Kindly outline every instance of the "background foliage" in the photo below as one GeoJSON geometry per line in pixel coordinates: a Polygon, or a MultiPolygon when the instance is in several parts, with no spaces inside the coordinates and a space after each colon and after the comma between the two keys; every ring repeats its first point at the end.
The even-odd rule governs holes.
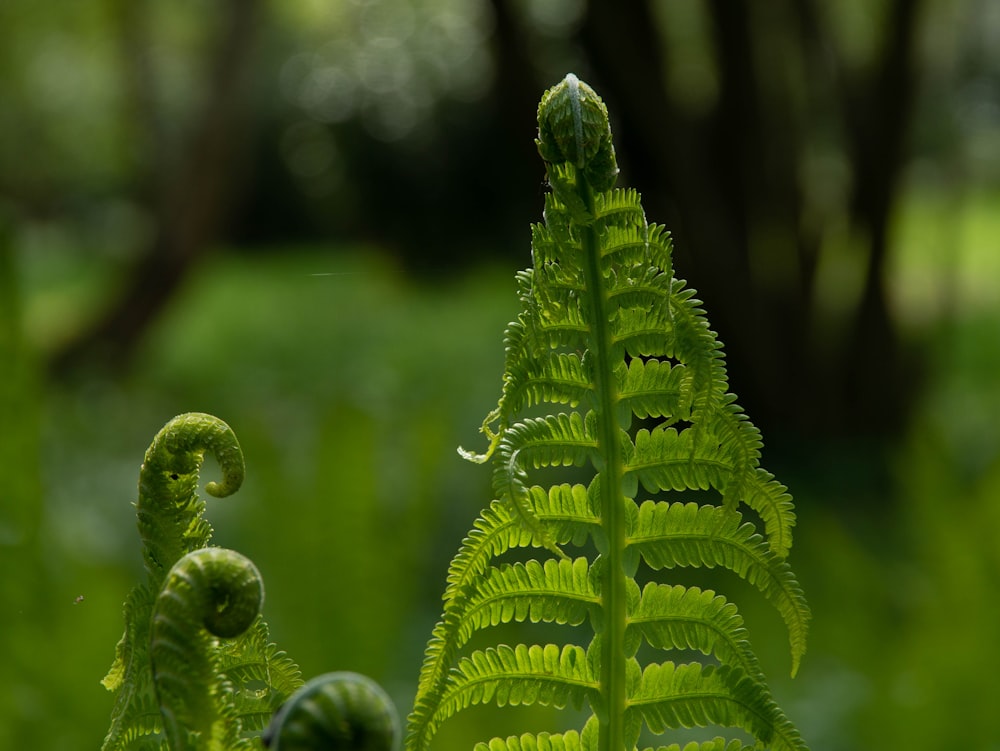
{"type": "MultiPolygon", "coordinates": [[[[217,540],[254,558],[266,579],[271,633],[309,675],[337,668],[367,671],[408,708],[423,646],[438,610],[446,562],[489,492],[489,477],[455,456],[455,445],[477,446],[476,426],[499,392],[502,326],[516,313],[513,271],[527,265],[528,222],[539,219],[543,170],[531,143],[540,92],[572,69],[602,92],[612,113],[626,183],[642,190],[648,214],[676,233],[678,272],[700,291],[729,354],[733,386],[766,440],[765,463],[794,493],[801,519],[795,561],[815,615],[810,651],[795,683],[783,682],[782,639],[754,639],[778,698],[815,749],[990,747],[997,667],[1000,482],[998,335],[1000,124],[1000,14],[989,0],[630,3],[617,6],[580,0],[437,0],[96,2],[6,0],[0,7],[0,546],[0,746],[93,748],[104,733],[111,698],[99,685],[121,630],[121,602],[141,568],[131,502],[142,454],[158,427],[179,411],[208,410],[231,422],[246,450],[250,477],[237,497],[209,504],[217,540]]],[[[467,739],[480,714],[442,731],[441,746],[467,739]]],[[[750,612],[749,628],[781,630],[770,614],[750,612]]],[[[497,717],[520,728],[532,717],[497,717]]]]}

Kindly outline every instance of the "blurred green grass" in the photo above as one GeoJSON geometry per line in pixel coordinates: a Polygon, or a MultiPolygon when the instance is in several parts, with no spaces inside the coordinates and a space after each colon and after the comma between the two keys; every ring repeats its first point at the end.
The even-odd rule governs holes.
{"type": "MultiPolygon", "coordinates": [[[[144,449],[161,426],[180,411],[210,411],[231,423],[246,452],[249,479],[237,496],[208,504],[218,544],[239,549],[258,563],[267,584],[266,612],[274,638],[310,675],[332,669],[358,669],[383,682],[406,712],[427,638],[438,613],[446,565],[475,515],[490,496],[488,471],[459,460],[455,446],[482,446],[477,427],[500,393],[503,327],[517,312],[513,268],[487,267],[440,282],[415,279],[376,250],[303,248],[248,255],[220,252],[193,277],[146,340],[134,366],[122,379],[91,378],[51,388],[22,371],[7,403],[25,407],[5,423],[25,432],[21,455],[0,454],[6,497],[29,506],[0,513],[4,613],[0,636],[9,659],[0,676],[0,746],[7,748],[94,748],[106,729],[111,697],[99,686],[122,628],[121,602],[142,568],[131,503],[144,449]],[[31,435],[36,428],[41,470],[33,481],[31,435]]],[[[1000,221],[988,200],[975,200],[956,211],[930,202],[912,204],[898,219],[899,256],[893,286],[898,311],[930,349],[929,386],[908,439],[896,448],[889,489],[873,486],[850,450],[814,456],[807,466],[766,451],[764,463],[792,488],[801,515],[793,560],[816,616],[812,638],[799,678],[787,680],[787,649],[780,621],[755,596],[737,597],[779,699],[815,749],[952,746],[958,716],[968,748],[987,748],[1000,655],[992,637],[998,629],[1000,444],[995,416],[1000,413],[1000,314],[992,297],[1000,221]]],[[[26,263],[23,322],[35,345],[58,333],[70,299],[93,300],[106,281],[82,258],[55,254],[66,266],[26,263]]],[[[486,716],[497,733],[565,725],[542,710],[496,713],[480,709],[447,723],[441,747],[478,740],[486,716]]],[[[16,361],[31,368],[31,352],[18,348],[16,361]]]]}

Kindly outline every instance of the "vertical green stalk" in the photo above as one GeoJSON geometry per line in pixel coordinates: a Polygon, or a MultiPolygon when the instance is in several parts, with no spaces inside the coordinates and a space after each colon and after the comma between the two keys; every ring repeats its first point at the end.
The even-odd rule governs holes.
{"type": "Polygon", "coordinates": [[[539,108],[539,151],[550,167],[549,178],[554,194],[566,206],[581,243],[591,339],[588,355],[592,359],[596,406],[598,454],[605,464],[599,467],[600,514],[606,539],[597,541],[604,563],[601,572],[602,621],[597,632],[600,661],[600,707],[594,707],[599,721],[599,751],[623,751],[630,746],[626,724],[628,656],[624,653],[627,610],[627,571],[625,514],[622,493],[623,461],[615,410],[620,397],[614,375],[613,343],[609,320],[610,301],[602,265],[602,241],[597,226],[595,193],[612,188],[618,174],[606,109],[595,92],[571,74],[544,96],[539,108]],[[560,163],[574,166],[570,176],[551,167],[560,163]]]}
{"type": "MultiPolygon", "coordinates": [[[[614,408],[618,400],[617,386],[612,375],[611,342],[606,304],[607,298],[601,266],[600,242],[593,225],[582,230],[582,242],[586,257],[586,276],[592,315],[594,373],[599,452],[607,461],[600,479],[600,501],[601,517],[607,537],[607,550],[600,551],[606,560],[601,572],[601,593],[604,613],[603,630],[599,635],[601,660],[601,689],[608,714],[600,725],[599,748],[603,751],[618,751],[626,747],[623,723],[626,706],[626,656],[624,652],[624,635],[626,624],[626,574],[624,557],[626,536],[624,512],[621,493],[622,459],[614,408]]],[[[589,213],[593,214],[593,194],[585,180],[579,175],[579,190],[589,213]]]]}
{"type": "MultiPolygon", "coordinates": [[[[588,221],[578,223],[585,264],[584,270],[590,308],[589,312],[592,340],[589,354],[593,358],[599,454],[607,463],[600,471],[600,511],[603,528],[607,536],[606,549],[600,551],[606,563],[601,570],[601,593],[603,608],[602,630],[598,634],[601,659],[600,688],[606,716],[599,714],[599,751],[621,751],[627,747],[624,721],[627,702],[626,677],[627,657],[624,652],[627,606],[625,555],[626,541],[625,519],[621,489],[623,464],[615,408],[619,398],[617,386],[613,376],[612,341],[609,323],[608,298],[602,266],[601,241],[593,222],[596,218],[594,191],[579,164],[576,173],[576,192],[588,221]]],[[[585,150],[579,88],[570,86],[570,94],[578,161],[585,150]]]]}

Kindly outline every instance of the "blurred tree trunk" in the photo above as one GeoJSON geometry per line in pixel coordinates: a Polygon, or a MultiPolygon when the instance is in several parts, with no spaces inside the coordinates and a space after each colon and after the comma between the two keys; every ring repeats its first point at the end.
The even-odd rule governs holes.
{"type": "Polygon", "coordinates": [[[649,215],[674,230],[678,271],[698,289],[726,346],[734,387],[754,421],[800,434],[889,436],[902,427],[912,395],[898,333],[886,302],[885,281],[889,221],[906,152],[907,121],[917,83],[912,54],[918,28],[919,0],[890,0],[875,55],[868,65],[850,70],[814,0],[793,0],[761,6],[717,0],[709,2],[709,39],[718,87],[713,106],[694,114],[675,101],[667,81],[672,61],[651,0],[620,4],[590,3],[579,36],[594,71],[594,83],[609,101],[627,181],[642,191],[649,215]],[[867,257],[859,302],[843,335],[833,341],[819,335],[830,328],[816,304],[816,285],[824,234],[839,217],[825,216],[826,225],[807,219],[803,183],[808,139],[815,137],[816,121],[840,131],[841,147],[851,175],[851,197],[843,210],[867,257]],[[796,90],[787,69],[809,67],[807,92],[796,90]]]}
{"type": "Polygon", "coordinates": [[[116,4],[123,48],[123,68],[143,151],[138,199],[149,207],[155,224],[151,239],[122,281],[120,292],[100,316],[53,355],[49,367],[56,376],[66,375],[83,366],[96,365],[117,369],[127,365],[142,336],[216,238],[243,181],[239,168],[245,134],[246,74],[250,66],[260,0],[225,0],[219,3],[218,36],[205,67],[205,87],[184,138],[175,146],[165,134],[164,118],[156,103],[157,76],[148,54],[152,42],[148,3],[122,0],[116,4]]]}
{"type": "Polygon", "coordinates": [[[897,402],[912,395],[913,364],[907,360],[891,317],[885,287],[889,245],[889,223],[895,204],[901,175],[905,162],[908,119],[913,107],[917,77],[913,62],[918,28],[920,0],[894,0],[890,5],[877,64],[866,80],[843,76],[842,109],[854,176],[850,219],[869,241],[869,253],[864,285],[844,360],[846,365],[843,399],[848,403],[858,403],[866,408],[863,414],[879,423],[898,424],[905,406],[897,402]]]}

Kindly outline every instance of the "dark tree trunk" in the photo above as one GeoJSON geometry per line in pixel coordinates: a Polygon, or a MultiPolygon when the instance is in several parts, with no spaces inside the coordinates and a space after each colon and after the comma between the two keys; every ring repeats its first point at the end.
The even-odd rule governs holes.
{"type": "Polygon", "coordinates": [[[916,375],[902,348],[889,308],[886,291],[886,269],[889,247],[889,220],[895,205],[900,178],[905,162],[909,117],[913,107],[917,77],[914,62],[920,0],[893,0],[884,29],[881,53],[871,77],[866,81],[852,81],[843,108],[855,178],[852,199],[852,219],[858,228],[867,235],[870,245],[864,285],[845,358],[846,367],[844,401],[859,408],[858,417],[890,430],[898,429],[905,419],[906,400],[912,396],[916,375]]]}
{"type": "Polygon", "coordinates": [[[798,434],[850,435],[862,432],[888,436],[901,429],[912,395],[903,380],[904,365],[885,292],[888,223],[905,154],[907,120],[917,77],[911,60],[917,32],[918,0],[891,0],[883,42],[874,64],[851,80],[823,21],[810,0],[795,0],[763,6],[710,0],[709,44],[715,58],[718,92],[714,108],[697,115],[688,114],[671,96],[665,73],[670,60],[649,0],[621,4],[591,3],[579,35],[593,69],[593,82],[609,103],[627,181],[642,191],[649,216],[672,227],[678,246],[676,267],[699,291],[726,346],[734,386],[753,419],[798,434]],[[826,128],[840,124],[854,191],[846,210],[848,223],[860,230],[868,260],[860,301],[844,341],[820,341],[815,292],[823,227],[806,221],[801,181],[806,140],[817,126],[817,118],[826,128]],[[783,74],[785,66],[803,65],[822,75],[804,106],[783,74]],[[794,52],[794,59],[783,59],[766,46],[777,39],[794,52]]]}
{"type": "Polygon", "coordinates": [[[244,113],[245,77],[251,58],[260,0],[225,0],[218,40],[207,68],[204,96],[180,153],[169,151],[154,101],[156,78],[148,63],[146,52],[135,41],[147,39],[146,18],[128,1],[121,7],[128,86],[138,126],[145,135],[148,171],[139,192],[148,202],[155,219],[154,237],[125,278],[119,295],[102,314],[52,357],[50,368],[56,377],[67,375],[80,367],[95,365],[116,370],[126,367],[144,333],[173,296],[196,262],[209,250],[242,183],[238,167],[247,129],[239,119],[244,113]]]}

